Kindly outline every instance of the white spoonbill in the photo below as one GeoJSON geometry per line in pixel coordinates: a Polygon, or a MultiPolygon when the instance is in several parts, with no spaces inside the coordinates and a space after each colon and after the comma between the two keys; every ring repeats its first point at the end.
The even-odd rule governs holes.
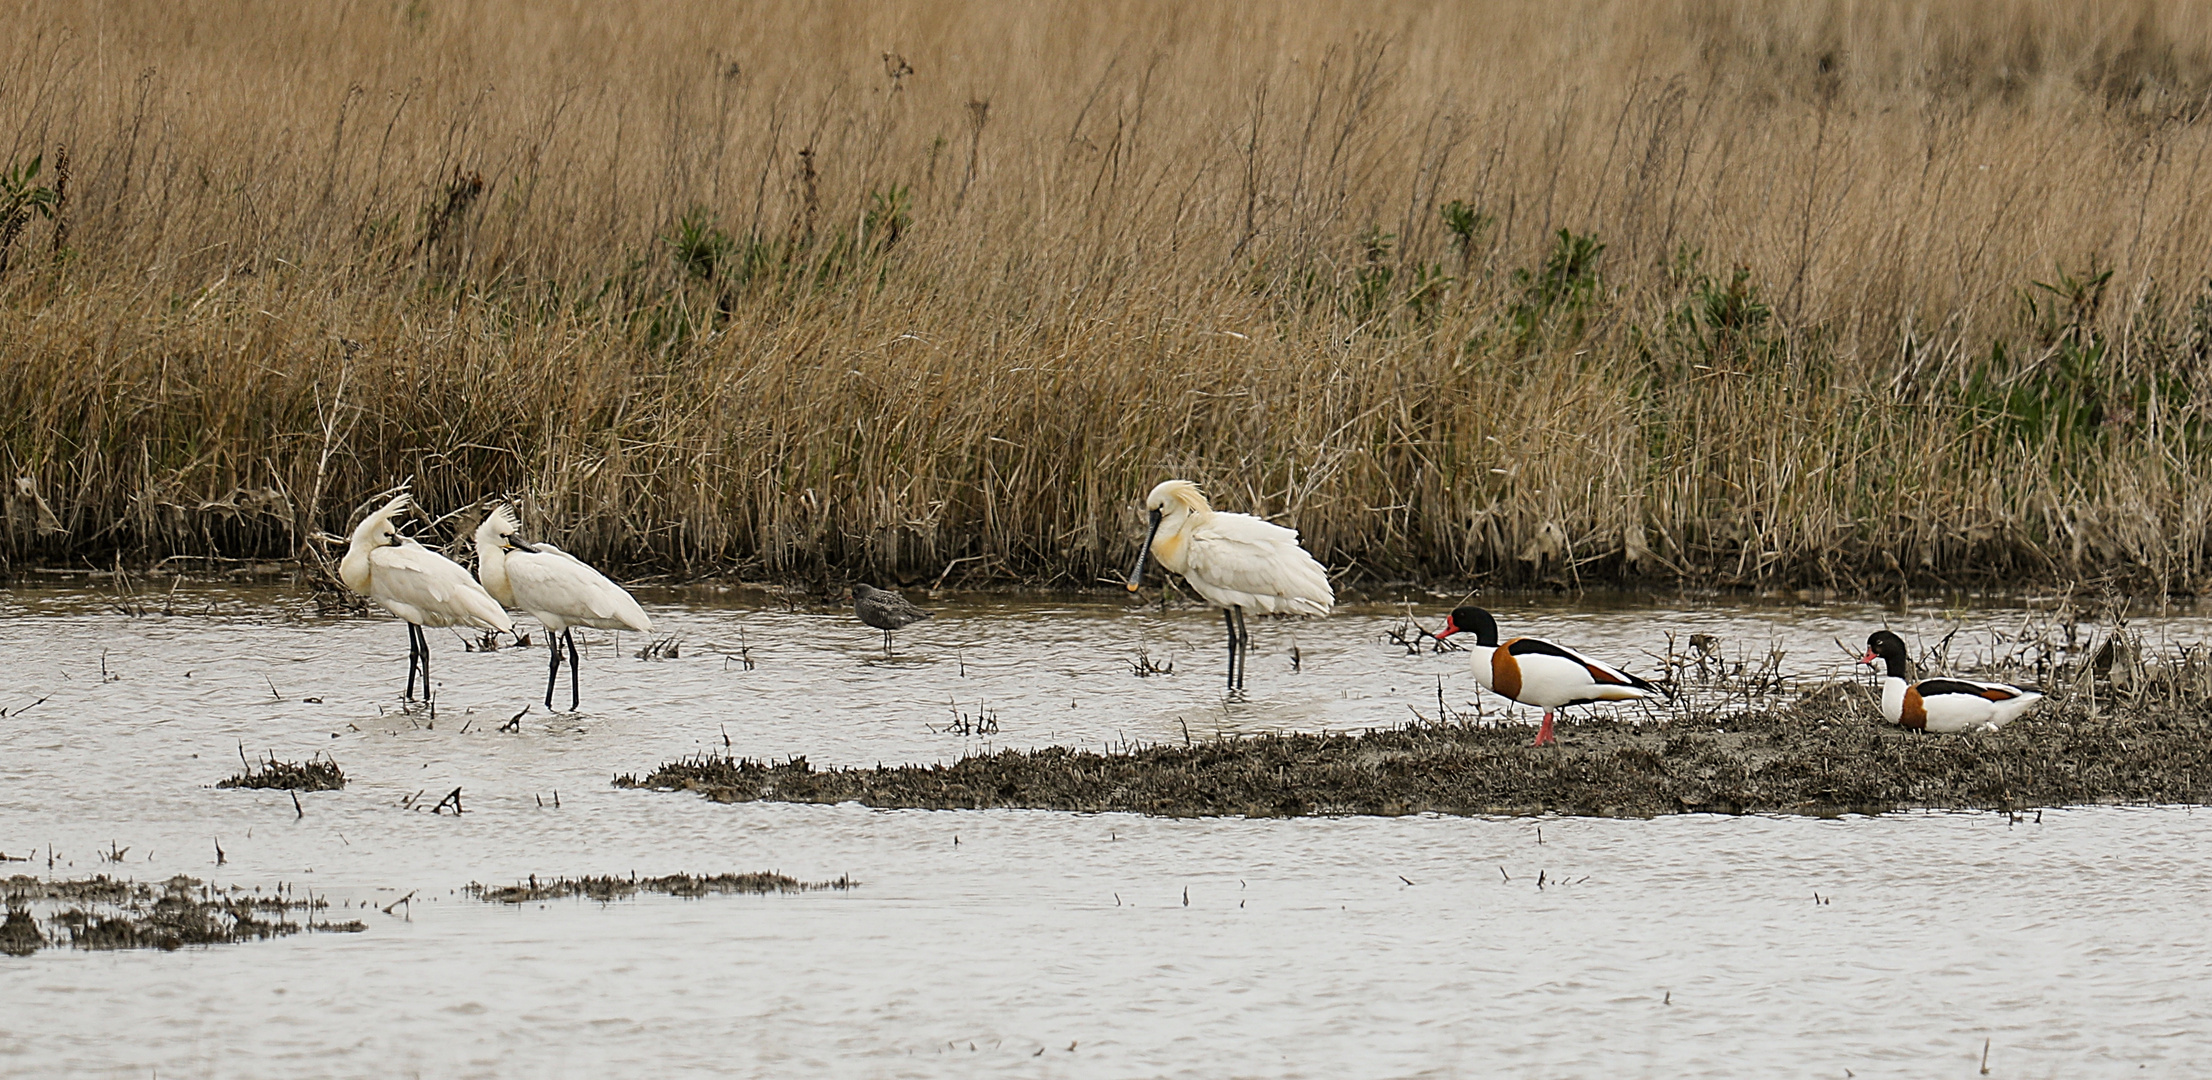
{"type": "Polygon", "coordinates": [[[495,506],[475,532],[481,585],[500,602],[527,612],[545,626],[551,653],[545,704],[551,710],[565,641],[571,676],[571,711],[581,703],[576,674],[580,657],[569,628],[576,626],[649,632],[653,624],[632,596],[592,567],[548,542],[526,543],[515,538],[521,526],[505,504],[495,506]]]}
{"type": "Polygon", "coordinates": [[[431,698],[429,647],[422,627],[467,626],[488,631],[512,631],[512,619],[462,566],[398,533],[392,519],[412,505],[409,496],[403,493],[359,523],[351,535],[349,549],[339,565],[340,578],[350,590],[370,599],[409,623],[410,649],[407,698],[412,700],[416,671],[422,674],[425,701],[431,698]]]}
{"type": "Polygon", "coordinates": [[[1472,666],[1483,687],[1516,702],[1542,707],[1544,711],[1535,747],[1554,743],[1553,712],[1565,705],[1650,698],[1665,693],[1661,688],[1608,664],[1587,657],[1571,649],[1539,638],[1519,637],[1500,643],[1494,616],[1480,607],[1459,607],[1449,614],[1445,630],[1435,636],[1441,641],[1463,631],[1475,633],[1477,647],[1472,652],[1472,666]]]}
{"type": "Polygon", "coordinates": [[[1872,664],[1878,658],[1886,662],[1887,673],[1883,683],[1882,708],[1886,720],[1909,729],[1940,733],[2000,729],[2040,701],[2045,695],[2005,684],[1941,678],[1912,682],[1912,666],[1904,640],[1889,630],[1873,632],[1861,664],[1872,664]]]}
{"type": "Polygon", "coordinates": [[[1188,480],[1175,479],[1162,482],[1148,494],[1149,532],[1126,584],[1130,591],[1141,589],[1148,558],[1182,577],[1208,602],[1223,609],[1229,637],[1228,687],[1232,692],[1244,686],[1243,653],[1250,637],[1244,625],[1244,611],[1324,617],[1333,609],[1333,593],[1325,569],[1299,545],[1299,533],[1247,514],[1214,512],[1198,487],[1188,480]]]}

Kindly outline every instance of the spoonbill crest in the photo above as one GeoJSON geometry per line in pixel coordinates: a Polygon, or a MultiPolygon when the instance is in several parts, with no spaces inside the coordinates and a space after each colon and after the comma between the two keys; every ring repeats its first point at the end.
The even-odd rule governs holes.
{"type": "Polygon", "coordinates": [[[1519,703],[1540,706],[1544,711],[1535,747],[1554,743],[1553,712],[1561,706],[1596,702],[1646,699],[1666,693],[1660,687],[1561,645],[1540,638],[1519,637],[1500,643],[1494,616],[1480,607],[1459,607],[1449,614],[1446,628],[1435,636],[1441,640],[1462,632],[1473,632],[1478,646],[1471,651],[1474,672],[1484,688],[1519,703]]]}
{"type": "Polygon", "coordinates": [[[580,658],[570,630],[574,626],[651,632],[652,622],[630,594],[587,564],[546,542],[526,543],[516,538],[521,525],[505,504],[495,506],[474,533],[482,587],[499,602],[528,613],[546,627],[551,656],[545,702],[551,710],[565,641],[571,676],[571,711],[581,702],[576,676],[580,658]]]}
{"type": "Polygon", "coordinates": [[[1248,609],[1263,613],[1324,617],[1333,609],[1333,593],[1325,569],[1299,545],[1299,533],[1250,515],[1214,511],[1195,483],[1175,478],[1161,483],[1146,496],[1150,530],[1126,585],[1131,592],[1141,589],[1149,558],[1182,577],[1207,601],[1223,610],[1228,633],[1228,688],[1233,692],[1244,686],[1244,653],[1250,641],[1243,614],[1248,609]]]}
{"type": "Polygon", "coordinates": [[[511,632],[513,622],[499,605],[462,566],[398,533],[393,519],[413,505],[404,492],[362,520],[353,530],[348,551],[339,564],[340,578],[350,590],[371,600],[409,623],[410,651],[406,698],[413,699],[416,672],[421,672],[425,701],[431,698],[429,647],[422,627],[467,626],[486,631],[511,632]]]}

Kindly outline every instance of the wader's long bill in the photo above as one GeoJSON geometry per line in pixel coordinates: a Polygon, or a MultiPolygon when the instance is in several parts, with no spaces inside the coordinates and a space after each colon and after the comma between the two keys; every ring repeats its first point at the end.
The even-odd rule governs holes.
{"type": "Polygon", "coordinates": [[[1126,580],[1126,588],[1133,593],[1141,589],[1153,542],[1162,521],[1162,511],[1155,509],[1150,511],[1147,535],[1141,546],[1136,564],[1126,580]]]}

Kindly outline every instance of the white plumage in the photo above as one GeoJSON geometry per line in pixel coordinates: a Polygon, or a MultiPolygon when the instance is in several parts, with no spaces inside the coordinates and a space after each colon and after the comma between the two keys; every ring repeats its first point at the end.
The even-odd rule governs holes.
{"type": "Polygon", "coordinates": [[[429,647],[420,627],[465,626],[488,631],[510,631],[513,623],[501,607],[460,565],[400,534],[392,520],[411,506],[410,497],[403,493],[355,526],[347,553],[340,562],[340,576],[347,587],[405,620],[410,626],[410,660],[407,697],[412,698],[416,671],[422,672],[426,700],[430,696],[429,647]]]}
{"type": "Polygon", "coordinates": [[[1892,723],[1936,733],[1955,733],[1978,730],[1995,731],[2016,719],[2043,698],[2042,694],[1998,683],[1950,679],[1913,684],[1898,676],[1884,678],[1882,705],[1884,716],[1892,723]],[[1907,706],[1917,699],[1916,715],[1907,716],[1907,706]],[[1950,686],[1950,692],[1928,692],[1935,686],[1950,686]],[[1960,692],[1958,686],[1972,687],[1976,692],[1960,692]]]}
{"type": "Polygon", "coordinates": [[[546,627],[552,658],[545,705],[553,709],[553,694],[565,640],[571,669],[572,710],[580,701],[575,675],[579,660],[570,629],[575,626],[650,632],[652,621],[629,593],[584,562],[546,542],[524,543],[514,538],[521,528],[508,506],[496,506],[474,533],[483,588],[499,601],[528,613],[546,627]]]}
{"type": "MultiPolygon", "coordinates": [[[[1659,696],[1655,690],[1639,685],[1641,681],[1617,668],[1563,646],[1553,645],[1559,654],[1509,655],[1517,670],[1519,684],[1513,700],[1550,711],[1566,705],[1606,701],[1640,700],[1659,696]]],[[[1498,648],[1510,648],[1510,644],[1472,649],[1472,666],[1483,688],[1497,692],[1500,684],[1498,648]]],[[[1517,642],[1535,639],[1513,639],[1517,642]]]]}
{"type": "Polygon", "coordinates": [[[1205,600],[1223,609],[1229,629],[1230,688],[1242,686],[1241,653],[1249,642],[1241,614],[1248,609],[1264,613],[1325,617],[1333,609],[1333,592],[1325,569],[1299,545],[1298,532],[1246,514],[1215,512],[1195,484],[1180,479],[1163,481],[1145,499],[1151,520],[1147,540],[1127,584],[1132,591],[1140,588],[1148,556],[1184,578],[1205,600]]]}

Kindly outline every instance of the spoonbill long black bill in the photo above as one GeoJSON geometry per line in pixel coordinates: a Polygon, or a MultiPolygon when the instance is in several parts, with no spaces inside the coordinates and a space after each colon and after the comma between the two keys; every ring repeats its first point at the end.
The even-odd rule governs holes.
{"type": "Polygon", "coordinates": [[[1243,614],[1248,609],[1262,613],[1325,617],[1333,609],[1333,592],[1325,569],[1299,545],[1299,533],[1250,515],[1213,511],[1197,485],[1184,479],[1164,480],[1148,494],[1149,530],[1126,584],[1131,592],[1141,588],[1149,559],[1180,576],[1210,604],[1222,608],[1228,632],[1228,689],[1233,693],[1244,686],[1244,655],[1250,641],[1243,614]]]}

